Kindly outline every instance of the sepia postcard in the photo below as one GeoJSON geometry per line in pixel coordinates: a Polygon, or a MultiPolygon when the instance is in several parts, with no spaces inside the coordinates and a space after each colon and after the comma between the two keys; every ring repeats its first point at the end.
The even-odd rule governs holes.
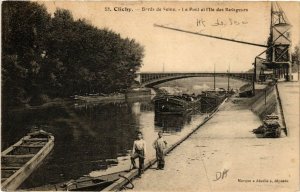
{"type": "Polygon", "coordinates": [[[299,82],[300,54],[300,2],[294,1],[216,1],[212,2],[204,1],[1,1],[1,191],[149,191],[252,192],[300,192],[300,124],[299,82]]]}

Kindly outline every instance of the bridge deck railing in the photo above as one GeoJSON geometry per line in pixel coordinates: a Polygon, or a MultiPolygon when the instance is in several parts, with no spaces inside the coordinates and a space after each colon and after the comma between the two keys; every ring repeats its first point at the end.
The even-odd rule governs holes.
{"type": "Polygon", "coordinates": [[[159,84],[160,80],[161,82],[165,82],[168,80],[172,80],[184,78],[193,77],[211,77],[215,75],[215,76],[220,77],[228,77],[237,79],[249,81],[252,81],[253,77],[253,73],[140,73],[140,83],[143,84],[150,84],[155,83],[159,84]]]}

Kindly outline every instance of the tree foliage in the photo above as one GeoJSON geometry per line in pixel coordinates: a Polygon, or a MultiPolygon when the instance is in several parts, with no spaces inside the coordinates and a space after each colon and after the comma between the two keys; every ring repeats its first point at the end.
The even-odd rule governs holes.
{"type": "Polygon", "coordinates": [[[53,16],[49,14],[44,6],[34,2],[18,2],[14,1],[10,2],[7,1],[2,3],[2,90],[4,103],[15,105],[27,101],[35,96],[43,94],[53,97],[66,97],[74,94],[123,92],[131,86],[134,80],[136,72],[142,64],[144,48],[133,39],[123,38],[118,34],[108,29],[100,29],[90,24],[84,19],[75,20],[69,10],[57,9],[53,16]]]}

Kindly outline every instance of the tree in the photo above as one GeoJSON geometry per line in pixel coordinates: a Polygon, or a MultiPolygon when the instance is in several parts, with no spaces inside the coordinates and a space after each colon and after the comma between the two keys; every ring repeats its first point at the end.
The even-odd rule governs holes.
{"type": "Polygon", "coordinates": [[[2,81],[2,92],[5,99],[4,103],[16,104],[22,102],[26,97],[31,96],[37,92],[38,92],[38,86],[37,77],[40,71],[40,68],[42,64],[42,59],[41,55],[44,49],[43,43],[44,41],[44,35],[47,31],[47,26],[51,16],[47,12],[45,7],[36,3],[26,2],[12,2],[6,1],[2,3],[2,70],[3,74],[2,81]]]}
{"type": "Polygon", "coordinates": [[[15,1],[9,2],[7,1],[2,3],[2,27],[3,31],[2,40],[2,88],[4,95],[4,102],[13,105],[27,102],[30,100],[39,100],[39,96],[46,95],[52,97],[67,97],[71,95],[98,92],[104,93],[123,92],[131,86],[134,81],[135,73],[142,64],[143,54],[143,47],[132,39],[126,38],[122,38],[119,34],[107,29],[100,29],[92,25],[83,19],[75,20],[69,10],[61,9],[57,9],[52,18],[44,6],[33,2],[19,2],[15,1]]]}
{"type": "Polygon", "coordinates": [[[65,95],[75,94],[73,93],[81,94],[95,92],[109,93],[114,92],[121,92],[129,88],[134,80],[136,70],[141,66],[143,55],[143,48],[133,40],[121,38],[120,34],[115,33],[107,29],[99,29],[93,26],[86,21],[81,19],[76,21],[73,18],[71,13],[67,10],[58,9],[55,13],[51,23],[49,50],[49,56],[58,58],[66,69],[65,73],[62,76],[62,85],[65,95]]]}

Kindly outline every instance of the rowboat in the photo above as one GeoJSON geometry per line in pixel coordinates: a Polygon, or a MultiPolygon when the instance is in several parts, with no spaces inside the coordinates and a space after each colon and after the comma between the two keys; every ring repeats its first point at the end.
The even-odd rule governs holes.
{"type": "Polygon", "coordinates": [[[108,186],[112,184],[121,178],[124,178],[124,174],[125,175],[131,170],[124,170],[126,171],[122,171],[96,177],[86,176],[81,177],[78,179],[74,180],[74,179],[64,182],[56,184],[50,184],[33,188],[27,189],[25,190],[30,191],[100,191],[108,186]]]}
{"type": "Polygon", "coordinates": [[[16,143],[1,153],[1,190],[16,190],[30,175],[41,163],[45,157],[49,154],[52,149],[54,145],[54,138],[51,134],[41,130],[40,130],[29,133],[21,139],[16,143]]]}

